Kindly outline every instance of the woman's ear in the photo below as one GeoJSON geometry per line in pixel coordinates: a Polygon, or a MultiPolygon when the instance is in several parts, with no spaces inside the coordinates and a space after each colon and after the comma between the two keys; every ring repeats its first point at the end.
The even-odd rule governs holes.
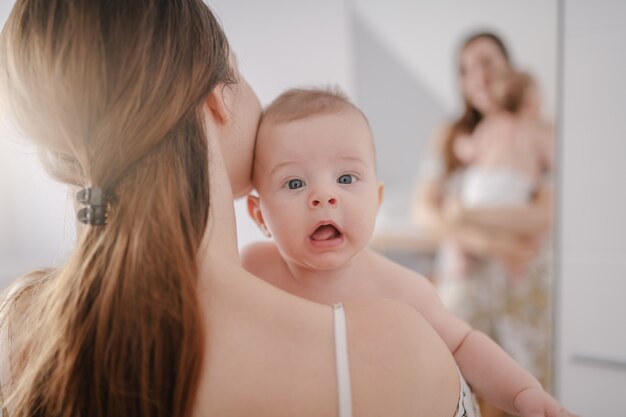
{"type": "Polygon", "coordinates": [[[259,197],[252,195],[247,195],[247,203],[248,213],[253,220],[257,225],[263,234],[267,237],[271,237],[271,234],[264,220],[260,206],[260,201],[259,197]]]}
{"type": "Polygon", "coordinates": [[[211,90],[205,100],[206,103],[213,118],[221,124],[226,124],[230,118],[230,114],[227,107],[226,102],[226,96],[228,88],[222,84],[218,84],[211,90]]]}

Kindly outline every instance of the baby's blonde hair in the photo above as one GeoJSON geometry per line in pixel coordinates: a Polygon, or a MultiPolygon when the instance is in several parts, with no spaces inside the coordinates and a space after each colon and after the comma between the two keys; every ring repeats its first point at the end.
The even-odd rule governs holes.
{"type": "Polygon", "coordinates": [[[328,87],[324,88],[296,88],[290,89],[278,96],[265,110],[263,116],[263,122],[280,123],[286,123],[316,115],[337,113],[348,110],[353,110],[359,113],[370,126],[367,118],[362,111],[353,104],[342,90],[337,87],[328,87]]]}
{"type": "Polygon", "coordinates": [[[533,100],[533,92],[537,87],[536,82],[530,74],[524,72],[512,71],[494,83],[492,87],[492,93],[498,106],[504,110],[513,113],[518,113],[533,100]]]}
{"type": "MultiPolygon", "coordinates": [[[[369,121],[366,116],[357,106],[353,104],[345,93],[339,87],[313,87],[311,88],[293,88],[286,91],[280,95],[266,107],[261,119],[261,124],[278,124],[287,123],[307,118],[315,115],[334,114],[349,111],[355,111],[363,118],[368,128],[371,132],[369,121]]],[[[374,155],[376,154],[374,141],[370,140],[371,147],[374,155]]]]}

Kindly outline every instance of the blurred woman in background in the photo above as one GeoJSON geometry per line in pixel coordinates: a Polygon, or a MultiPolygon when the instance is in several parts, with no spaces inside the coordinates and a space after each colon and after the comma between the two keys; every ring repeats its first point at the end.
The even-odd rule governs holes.
{"type": "MultiPolygon", "coordinates": [[[[420,228],[440,243],[434,277],[444,303],[457,315],[498,342],[515,360],[534,374],[546,389],[550,390],[551,315],[550,310],[550,246],[547,238],[551,224],[552,196],[550,180],[552,129],[547,123],[526,123],[527,117],[503,116],[504,97],[503,88],[509,93],[516,88],[508,80],[518,80],[507,50],[501,39],[494,34],[485,32],[468,37],[462,47],[459,60],[460,85],[465,109],[459,119],[444,126],[433,141],[430,158],[423,167],[416,195],[414,217],[420,228]],[[531,181],[513,173],[530,172],[531,181]],[[498,204],[475,204],[491,200],[498,204]],[[489,169],[483,169],[487,158],[489,169]]],[[[526,94],[528,104],[534,99],[531,85],[525,90],[512,92],[520,96],[526,94]]],[[[498,415],[496,410],[484,405],[483,416],[498,415]]]]}

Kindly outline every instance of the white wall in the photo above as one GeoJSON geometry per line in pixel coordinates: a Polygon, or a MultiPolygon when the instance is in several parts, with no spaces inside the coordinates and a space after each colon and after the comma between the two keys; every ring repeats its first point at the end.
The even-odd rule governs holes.
{"type": "Polygon", "coordinates": [[[263,104],[267,104],[288,87],[306,85],[337,84],[349,93],[353,93],[353,75],[350,34],[347,6],[345,0],[263,0],[214,0],[207,2],[221,21],[233,49],[237,54],[242,71],[256,91],[263,104]]]}
{"type": "Polygon", "coordinates": [[[583,416],[625,417],[624,396],[626,392],[626,278],[626,219],[626,194],[624,181],[626,173],[626,56],[623,51],[626,40],[626,2],[611,0],[565,0],[565,29],[563,108],[561,144],[562,157],[559,242],[560,324],[558,351],[557,387],[563,402],[583,416]]]}
{"type": "Polygon", "coordinates": [[[543,92],[546,108],[550,114],[554,114],[556,76],[557,30],[557,0],[525,0],[521,1],[477,0],[466,1],[452,0],[423,1],[405,0],[349,0],[355,10],[378,34],[415,75],[427,85],[433,95],[439,98],[447,112],[454,112],[460,104],[457,83],[456,51],[465,36],[476,30],[491,29],[502,35],[515,63],[521,68],[532,72],[538,80],[543,92]]]}
{"type": "Polygon", "coordinates": [[[14,2],[14,0],[0,0],[0,18],[3,25],[7,17],[14,2]]]}

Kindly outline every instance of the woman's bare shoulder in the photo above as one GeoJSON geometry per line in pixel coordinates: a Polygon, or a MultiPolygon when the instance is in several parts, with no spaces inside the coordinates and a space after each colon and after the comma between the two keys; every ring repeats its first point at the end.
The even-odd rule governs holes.
{"type": "Polygon", "coordinates": [[[346,311],[350,367],[355,408],[354,415],[367,416],[383,415],[392,416],[437,415],[453,415],[458,399],[459,379],[453,359],[444,343],[427,322],[415,309],[404,303],[386,299],[374,299],[370,300],[354,300],[343,303],[346,311]]]}
{"type": "Polygon", "coordinates": [[[280,255],[274,242],[270,241],[259,241],[249,244],[240,250],[240,259],[243,267],[247,270],[254,270],[260,264],[265,263],[268,259],[273,259],[280,255]]]}
{"type": "Polygon", "coordinates": [[[275,243],[271,241],[262,241],[260,242],[255,242],[243,248],[240,252],[240,256],[241,266],[246,270],[257,277],[280,288],[283,286],[282,281],[284,277],[285,267],[285,263],[281,256],[275,243]]]}

